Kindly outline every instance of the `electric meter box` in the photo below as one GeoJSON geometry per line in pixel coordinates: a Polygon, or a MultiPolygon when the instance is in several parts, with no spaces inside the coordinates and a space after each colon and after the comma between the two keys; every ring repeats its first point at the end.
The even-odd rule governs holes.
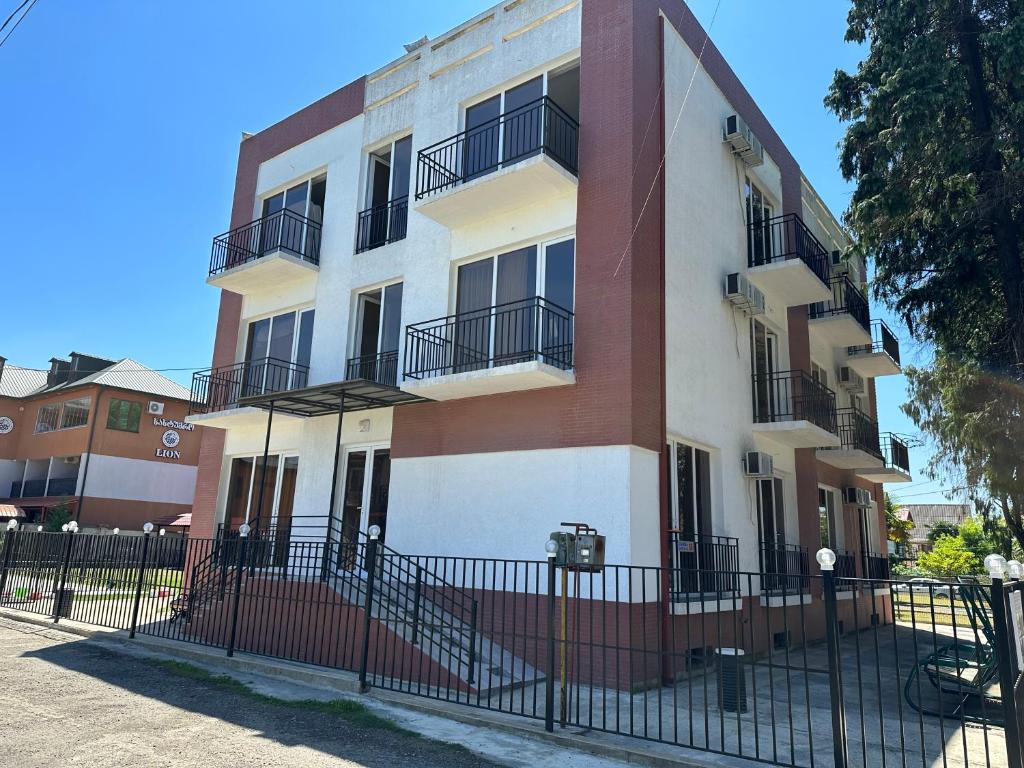
{"type": "Polygon", "coordinates": [[[564,568],[571,567],[575,564],[576,550],[576,538],[575,534],[564,531],[555,531],[551,533],[549,539],[557,543],[557,549],[555,553],[555,565],[564,568]]]}
{"type": "Polygon", "coordinates": [[[603,568],[605,559],[605,536],[594,533],[578,533],[575,538],[575,565],[578,570],[583,571],[599,572],[603,568]]]}

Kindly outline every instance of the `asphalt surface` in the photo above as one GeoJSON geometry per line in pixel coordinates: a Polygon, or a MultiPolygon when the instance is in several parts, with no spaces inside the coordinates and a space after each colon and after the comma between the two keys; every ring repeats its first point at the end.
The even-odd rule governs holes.
{"type": "Polygon", "coordinates": [[[499,765],[461,748],[378,727],[368,726],[334,714],[297,709],[248,697],[209,682],[191,680],[135,657],[60,632],[0,621],[0,765],[9,768],[25,768],[79,765],[91,768],[183,768],[187,766],[245,768],[251,766],[289,768],[415,766],[453,768],[499,765]]]}

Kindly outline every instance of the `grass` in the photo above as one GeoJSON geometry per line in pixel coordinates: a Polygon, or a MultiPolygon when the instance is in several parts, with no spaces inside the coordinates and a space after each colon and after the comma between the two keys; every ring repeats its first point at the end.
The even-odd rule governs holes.
{"type": "MultiPolygon", "coordinates": [[[[372,712],[364,705],[358,702],[343,699],[329,700],[290,700],[277,698],[256,692],[243,683],[227,675],[218,675],[188,663],[171,660],[156,660],[155,665],[173,674],[195,681],[216,687],[222,690],[265,704],[296,710],[326,714],[340,717],[353,724],[361,727],[384,730],[427,741],[434,741],[402,727],[390,720],[372,712]]],[[[458,749],[466,749],[460,745],[442,743],[447,747],[458,749]]]]}

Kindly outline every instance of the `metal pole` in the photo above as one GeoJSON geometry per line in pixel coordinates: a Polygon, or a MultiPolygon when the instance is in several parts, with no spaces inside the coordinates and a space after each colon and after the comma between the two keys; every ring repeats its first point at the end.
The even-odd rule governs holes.
{"type": "Polygon", "coordinates": [[[547,672],[545,680],[545,730],[553,733],[554,713],[554,682],[555,660],[555,594],[556,576],[555,553],[548,553],[548,560],[547,629],[547,672]]]}
{"type": "Polygon", "coordinates": [[[838,626],[835,577],[831,568],[825,569],[823,566],[822,570],[826,617],[825,626],[828,654],[828,669],[832,723],[835,768],[848,768],[848,754],[845,715],[842,688],[838,642],[838,626]]]}
{"type": "Polygon", "coordinates": [[[239,531],[240,546],[237,564],[231,627],[227,653],[227,657],[233,657],[236,643],[238,618],[243,575],[245,568],[245,561],[249,530],[247,525],[242,525],[239,531]]]}
{"type": "Polygon", "coordinates": [[[259,531],[263,506],[266,480],[272,422],[274,411],[274,401],[271,399],[269,407],[262,468],[255,522],[255,528],[259,531]]]}
{"type": "Polygon", "coordinates": [[[474,600],[471,608],[470,629],[469,652],[469,671],[467,681],[471,686],[475,681],[474,671],[476,659],[476,632],[477,610],[477,601],[474,600]]]}
{"type": "Polygon", "coordinates": [[[13,527],[7,529],[6,535],[4,539],[4,555],[2,569],[0,572],[0,603],[2,603],[4,598],[10,563],[12,556],[12,552],[16,544],[17,528],[13,527]]]}
{"type": "Polygon", "coordinates": [[[144,534],[138,576],[136,586],[129,638],[135,638],[139,611],[144,581],[145,569],[149,546],[151,533],[147,530],[144,534]]]}
{"type": "Polygon", "coordinates": [[[566,662],[567,640],[568,579],[568,567],[563,567],[561,573],[561,595],[560,628],[560,694],[559,721],[560,727],[564,728],[567,720],[567,666],[566,662]]]}
{"type": "Polygon", "coordinates": [[[322,580],[326,580],[329,569],[331,539],[333,531],[333,521],[336,499],[336,495],[341,448],[343,411],[345,400],[345,394],[343,390],[339,395],[338,412],[338,421],[336,429],[334,458],[328,515],[328,525],[325,543],[323,568],[322,573],[322,580]]]}
{"type": "Polygon", "coordinates": [[[411,645],[417,645],[419,641],[419,613],[421,596],[422,568],[418,563],[416,566],[416,577],[414,589],[414,603],[412,613],[412,618],[411,645]]]}
{"type": "Polygon", "coordinates": [[[995,632],[998,669],[1008,762],[1008,768],[1021,768],[1022,765],[1017,716],[1014,696],[1015,682],[1011,660],[1011,654],[1015,651],[1010,642],[1005,600],[1003,579],[993,576],[991,587],[991,602],[995,632]]]}
{"type": "Polygon", "coordinates": [[[359,673],[360,691],[364,693],[368,690],[367,679],[368,660],[373,599],[374,591],[378,541],[376,534],[371,534],[367,543],[364,562],[367,570],[366,594],[364,604],[364,628],[359,673]]]}
{"type": "Polygon", "coordinates": [[[55,593],[54,602],[54,613],[53,620],[55,624],[59,622],[61,609],[66,598],[65,594],[67,575],[69,568],[75,532],[75,528],[70,528],[67,532],[67,541],[61,573],[59,580],[59,585],[55,593]]]}

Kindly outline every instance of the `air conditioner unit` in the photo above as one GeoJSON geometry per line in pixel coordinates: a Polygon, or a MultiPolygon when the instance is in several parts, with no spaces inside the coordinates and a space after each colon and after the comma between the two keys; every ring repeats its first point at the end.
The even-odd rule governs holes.
{"type": "Polygon", "coordinates": [[[750,451],[745,453],[743,464],[745,476],[752,478],[766,479],[773,477],[773,458],[771,454],[757,451],[750,451]]]}
{"type": "Polygon", "coordinates": [[[851,368],[847,366],[841,366],[838,371],[838,380],[839,384],[843,389],[852,394],[862,394],[865,390],[865,383],[863,378],[851,368]]]}
{"type": "Polygon", "coordinates": [[[843,492],[843,496],[844,504],[861,507],[866,507],[871,505],[872,499],[870,491],[856,487],[846,487],[843,492]]]}
{"type": "Polygon", "coordinates": [[[63,458],[63,464],[75,465],[79,463],[81,457],[75,456],[68,456],[63,458]]]}
{"type": "Polygon", "coordinates": [[[164,411],[164,403],[159,402],[155,401],[150,401],[148,404],[148,412],[150,415],[159,416],[163,415],[164,411]]]}
{"type": "Polygon", "coordinates": [[[734,114],[726,118],[723,134],[723,141],[728,143],[733,153],[739,157],[748,167],[761,166],[764,162],[764,148],[740,116],[734,114]]]}
{"type": "Polygon", "coordinates": [[[724,297],[739,309],[749,316],[764,314],[766,307],[764,294],[745,277],[739,273],[732,273],[726,276],[724,291],[724,297]]]}

